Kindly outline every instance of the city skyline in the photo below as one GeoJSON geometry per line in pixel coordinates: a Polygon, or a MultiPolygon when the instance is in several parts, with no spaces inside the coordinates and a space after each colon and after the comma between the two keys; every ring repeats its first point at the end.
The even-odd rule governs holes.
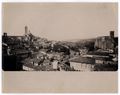
{"type": "Polygon", "coordinates": [[[117,27],[118,21],[117,23],[118,18],[117,7],[117,3],[58,3],[60,4],[56,3],[24,3],[3,3],[3,32],[9,33],[7,34],[10,35],[24,35],[25,31],[24,27],[27,25],[29,30],[30,30],[33,35],[46,38],[50,40],[64,40],[81,39],[85,39],[94,38],[98,36],[102,36],[106,35],[107,36],[109,35],[109,31],[115,31],[115,36],[119,35],[118,34],[117,27]]]}

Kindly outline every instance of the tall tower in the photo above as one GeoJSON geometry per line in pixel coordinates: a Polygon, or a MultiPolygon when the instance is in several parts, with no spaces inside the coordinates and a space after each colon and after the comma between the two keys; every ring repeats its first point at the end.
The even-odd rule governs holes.
{"type": "Polygon", "coordinates": [[[29,27],[25,26],[25,35],[29,34],[28,33],[28,28],[29,27]]]}

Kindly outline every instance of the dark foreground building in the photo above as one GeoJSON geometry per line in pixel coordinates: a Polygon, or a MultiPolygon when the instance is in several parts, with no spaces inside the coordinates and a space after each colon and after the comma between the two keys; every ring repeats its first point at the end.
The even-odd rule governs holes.
{"type": "Polygon", "coordinates": [[[30,42],[32,42],[33,35],[29,32],[28,31],[27,25],[25,28],[25,35],[21,36],[10,36],[6,34],[8,33],[4,33],[2,37],[2,69],[5,71],[18,71],[23,70],[23,65],[22,60],[30,55],[30,50],[29,52],[28,48],[26,49],[27,46],[29,46],[30,42]]]}
{"type": "Polygon", "coordinates": [[[2,58],[2,62],[3,60],[2,65],[2,69],[5,71],[21,71],[23,67],[23,64],[19,62],[17,62],[17,56],[13,55],[3,55],[2,58]]]}

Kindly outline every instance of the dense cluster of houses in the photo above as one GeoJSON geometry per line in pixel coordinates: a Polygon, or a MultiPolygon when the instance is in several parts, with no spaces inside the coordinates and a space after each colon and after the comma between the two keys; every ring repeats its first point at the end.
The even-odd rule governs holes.
{"type": "MultiPolygon", "coordinates": [[[[87,71],[102,70],[98,68],[101,66],[114,64],[116,65],[115,69],[112,68],[112,70],[116,70],[117,70],[118,60],[118,38],[116,37],[114,37],[114,31],[110,31],[110,36],[104,36],[96,38],[95,42],[94,43],[94,50],[90,51],[89,50],[89,49],[85,47],[83,48],[79,48],[78,51],[71,50],[70,47],[64,44],[62,44],[56,41],[50,41],[44,38],[37,37],[33,35],[30,31],[26,25],[25,28],[25,34],[22,36],[8,36],[7,33],[4,33],[3,37],[2,35],[2,39],[3,65],[3,69],[6,70],[25,70],[30,71],[28,70],[39,71],[87,71]],[[12,62],[12,64],[8,63],[11,62],[12,62]],[[14,58],[14,61],[10,61],[13,60],[14,58]]],[[[107,69],[107,70],[111,70],[111,69],[107,69]]],[[[104,70],[107,68],[103,69],[104,70]]]]}

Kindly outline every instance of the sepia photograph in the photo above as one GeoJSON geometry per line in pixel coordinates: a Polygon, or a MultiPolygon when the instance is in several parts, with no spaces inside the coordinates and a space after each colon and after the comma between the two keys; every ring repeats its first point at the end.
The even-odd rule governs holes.
{"type": "Polygon", "coordinates": [[[103,3],[98,4],[98,3],[93,4],[77,3],[75,4],[69,3],[15,3],[3,3],[3,24],[2,47],[2,69],[5,71],[80,71],[78,72],[87,71],[118,71],[118,41],[117,20],[117,4],[103,3]]]}
{"type": "Polygon", "coordinates": [[[118,91],[118,43],[118,3],[116,2],[58,2],[3,2],[1,7],[2,9],[2,28],[1,39],[2,37],[1,46],[1,54],[2,62],[1,60],[2,72],[2,92],[5,93],[117,93],[118,91]]]}

